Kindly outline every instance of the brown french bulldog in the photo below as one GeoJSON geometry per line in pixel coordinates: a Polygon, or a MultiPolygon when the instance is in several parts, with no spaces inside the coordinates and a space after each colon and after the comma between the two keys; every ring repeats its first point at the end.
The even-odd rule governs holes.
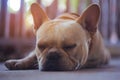
{"type": "Polygon", "coordinates": [[[98,30],[98,24],[100,13],[100,9],[98,5],[97,4],[93,4],[91,5],[80,15],[73,13],[66,13],[60,16],[53,20],[50,20],[47,15],[41,7],[37,3],[33,3],[31,6],[31,12],[33,16],[34,22],[34,28],[36,36],[36,46],[34,51],[30,53],[30,55],[22,59],[18,60],[7,60],[5,64],[7,68],[11,70],[22,69],[34,69],[39,68],[39,70],[46,71],[64,71],[79,70],[80,68],[93,67],[97,67],[108,63],[110,58],[110,55],[108,51],[104,45],[103,42],[102,38],[98,30]]]}

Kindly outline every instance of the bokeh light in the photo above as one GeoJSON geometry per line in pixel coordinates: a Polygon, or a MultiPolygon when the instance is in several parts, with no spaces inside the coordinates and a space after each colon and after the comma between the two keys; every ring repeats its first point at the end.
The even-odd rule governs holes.
{"type": "Polygon", "coordinates": [[[9,11],[14,13],[18,11],[19,11],[20,7],[21,0],[8,0],[7,4],[9,9],[9,11]]]}

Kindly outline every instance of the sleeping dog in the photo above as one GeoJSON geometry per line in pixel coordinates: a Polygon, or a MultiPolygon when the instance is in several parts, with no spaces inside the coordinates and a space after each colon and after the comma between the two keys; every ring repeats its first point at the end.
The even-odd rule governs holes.
{"type": "Polygon", "coordinates": [[[80,68],[91,67],[97,67],[108,63],[110,59],[110,55],[109,52],[104,45],[103,42],[100,32],[98,30],[98,24],[100,13],[100,9],[98,5],[97,4],[93,4],[88,7],[88,8],[84,10],[82,14],[80,15],[73,13],[65,13],[52,20],[50,19],[49,18],[45,12],[40,6],[39,4],[35,3],[34,2],[31,6],[31,11],[34,21],[34,29],[36,36],[36,46],[34,50],[34,51],[31,52],[30,55],[22,59],[18,60],[7,60],[5,64],[7,68],[11,70],[22,69],[32,69],[39,68],[39,70],[46,71],[64,71],[79,70],[80,68]]]}

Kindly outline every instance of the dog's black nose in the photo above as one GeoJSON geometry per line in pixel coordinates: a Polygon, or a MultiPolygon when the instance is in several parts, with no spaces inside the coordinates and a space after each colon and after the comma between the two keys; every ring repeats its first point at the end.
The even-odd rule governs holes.
{"type": "Polygon", "coordinates": [[[48,55],[46,56],[46,60],[42,66],[42,71],[61,71],[62,69],[61,65],[61,61],[62,57],[59,51],[54,50],[50,50],[52,51],[49,51],[48,55]]]}
{"type": "Polygon", "coordinates": [[[49,55],[47,55],[45,63],[42,65],[42,71],[61,71],[62,69],[60,63],[61,58],[60,54],[56,52],[51,52],[53,53],[49,53],[49,55]]]}
{"type": "Polygon", "coordinates": [[[54,60],[56,61],[60,59],[61,58],[60,51],[59,50],[55,48],[51,48],[48,52],[47,56],[46,57],[47,60],[55,61],[54,60]]]}
{"type": "Polygon", "coordinates": [[[60,53],[58,52],[50,52],[46,57],[46,59],[54,62],[59,60],[61,57],[60,53]]]}

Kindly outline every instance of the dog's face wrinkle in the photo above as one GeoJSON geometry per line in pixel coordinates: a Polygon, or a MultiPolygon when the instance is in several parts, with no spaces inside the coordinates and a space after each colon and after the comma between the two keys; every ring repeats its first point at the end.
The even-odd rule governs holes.
{"type": "MultiPolygon", "coordinates": [[[[86,37],[86,33],[82,27],[78,24],[73,21],[69,22],[69,21],[64,22],[57,21],[55,22],[50,24],[50,22],[48,22],[48,24],[47,23],[43,25],[40,28],[37,34],[40,34],[37,37],[37,43],[38,49],[39,49],[41,53],[37,53],[43,55],[42,57],[44,61],[43,62],[45,61],[46,55],[48,55],[47,52],[48,51],[52,48],[62,49],[60,50],[64,51],[59,53],[64,55],[66,59],[63,59],[60,64],[66,64],[68,62],[67,66],[72,66],[72,69],[76,67],[80,61],[81,60],[80,58],[82,57],[76,57],[79,55],[75,56],[77,54],[81,55],[79,54],[86,54],[88,53],[81,52],[81,50],[79,50],[79,51],[80,52],[76,52],[74,51],[78,51],[78,49],[80,49],[82,48],[79,48],[79,45],[84,46],[86,42],[87,41],[85,35],[86,37]],[[49,26],[45,26],[48,25],[51,25],[49,26]],[[74,27],[73,25],[74,23],[74,27]],[[78,35],[79,34],[81,35],[78,35]],[[69,65],[70,64],[72,65],[69,65]]],[[[67,65],[63,65],[60,67],[64,67],[67,65]]]]}
{"type": "MultiPolygon", "coordinates": [[[[51,65],[50,65],[46,62],[46,58],[44,54],[45,54],[51,49],[46,49],[41,53],[42,61],[43,59],[42,63],[43,62],[42,64],[46,64],[42,67],[48,66],[55,67],[56,65],[56,69],[58,65],[56,63],[54,63],[55,61],[48,60],[52,62],[49,64],[53,64],[51,65]]],[[[66,57],[65,57],[67,60],[68,61],[69,59],[70,63],[75,63],[75,60],[72,58],[71,57],[69,54],[71,53],[67,53],[70,51],[65,51],[65,50],[61,48],[61,50],[60,54],[64,54],[64,57],[66,54],[66,57]]],[[[63,65],[59,65],[60,66],[62,66],[58,68],[64,68],[65,66],[65,68],[69,66],[65,64],[63,64],[62,64],[60,60],[60,63],[61,64],[63,65]]],[[[52,69],[54,69],[53,67],[52,69]]],[[[40,60],[40,59],[39,58],[39,60],[40,60]]],[[[39,62],[39,61],[38,60],[38,62],[39,62]]],[[[58,63],[58,62],[57,61],[57,63],[58,63]]],[[[67,63],[68,63],[68,62],[67,61],[67,63]]]]}
{"type": "MultiPolygon", "coordinates": [[[[62,48],[61,47],[62,52],[63,50],[64,52],[67,56],[66,58],[70,60],[68,61],[72,61],[70,62],[74,63],[74,70],[76,68],[79,63],[80,65],[79,61],[80,62],[78,59],[77,60],[75,56],[70,56],[73,54],[70,52],[74,50],[65,50],[62,48]]],[[[46,57],[42,54],[46,54],[49,50],[51,48],[45,48],[41,54],[42,55],[44,56],[40,56],[44,58],[46,57]]],[[[65,67],[67,65],[63,65],[60,67],[65,67]]],[[[62,54],[63,54],[63,52],[59,53],[62,54]]],[[[54,63],[53,63],[53,64],[57,65],[54,63]]],[[[61,62],[60,64],[62,64],[61,62]]],[[[77,52],[77,54],[78,54],[78,53],[77,52]]],[[[53,60],[53,62],[54,62],[54,61],[53,60]]],[[[81,68],[81,65],[80,66],[81,68]]],[[[54,71],[54,68],[53,69],[54,71]]],[[[56,69],[57,69],[57,68],[56,67],[56,69]]],[[[51,68],[51,70],[52,70],[52,69],[51,68]]]]}
{"type": "MultiPolygon", "coordinates": [[[[68,58],[71,62],[74,63],[74,70],[77,66],[79,64],[79,60],[77,60],[74,56],[71,56],[71,53],[70,52],[71,50],[68,50],[66,51],[66,50],[64,50],[63,48],[61,48],[62,49],[62,51],[64,51],[64,53],[68,56],[66,58],[68,58]]],[[[43,53],[41,53],[43,55],[43,54],[46,54],[48,50],[49,51],[49,49],[44,49],[47,50],[47,51],[43,51],[43,53]]],[[[61,55],[63,52],[61,52],[61,55]]],[[[55,63],[53,63],[54,65],[55,63]]],[[[61,67],[63,67],[62,65],[61,67]]],[[[65,68],[65,65],[64,65],[65,68]]],[[[42,56],[43,57],[43,56],[42,56]]],[[[53,61],[54,62],[54,61],[53,61]]],[[[61,63],[60,63],[61,64],[61,63]]],[[[81,66],[80,67],[81,67],[81,66]]]]}

